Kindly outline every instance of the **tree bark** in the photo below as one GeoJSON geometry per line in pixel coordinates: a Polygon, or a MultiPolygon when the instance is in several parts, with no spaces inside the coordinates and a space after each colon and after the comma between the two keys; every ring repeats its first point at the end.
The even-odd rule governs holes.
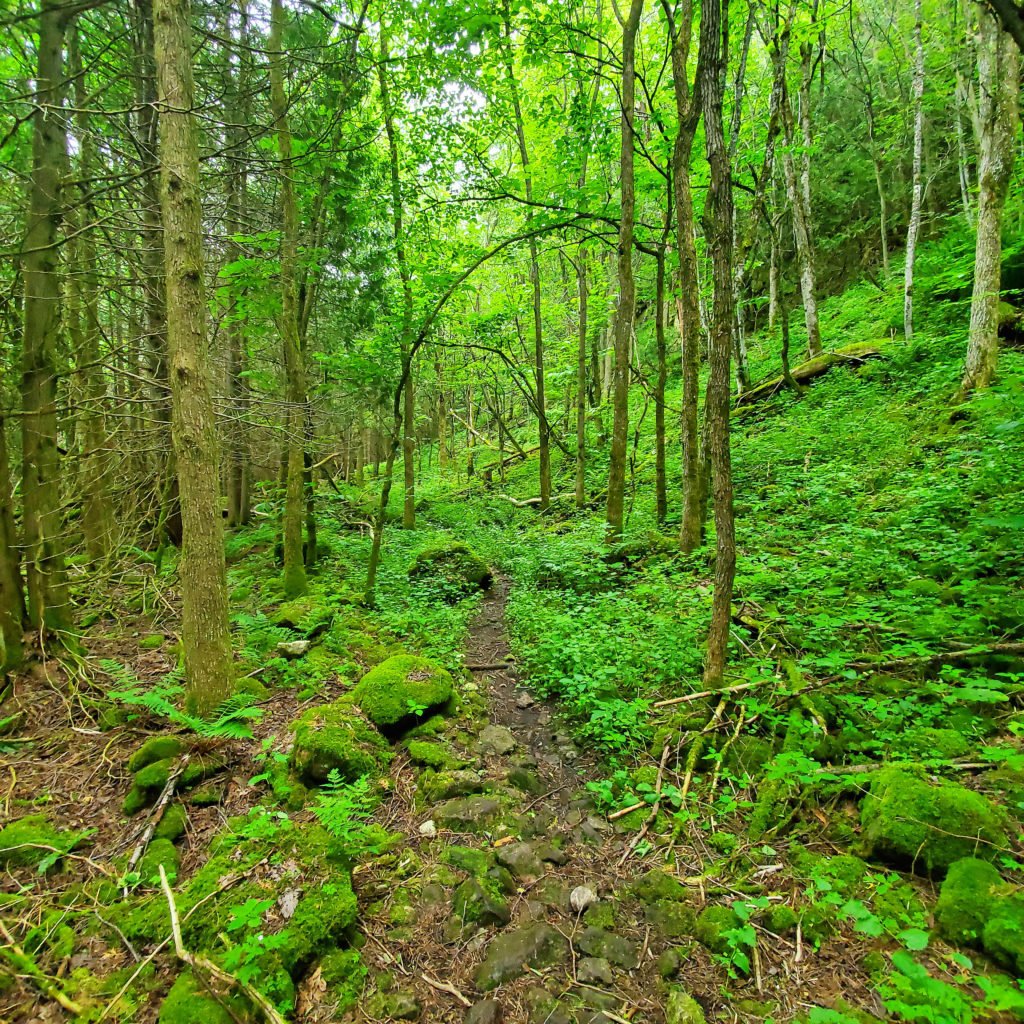
{"type": "Polygon", "coordinates": [[[909,341],[913,336],[913,297],[914,267],[922,213],[923,183],[922,167],[923,145],[924,52],[922,38],[922,0],[915,0],[913,97],[914,113],[914,129],[911,212],[907,235],[904,280],[904,338],[909,341]]]}
{"type": "Polygon", "coordinates": [[[284,14],[282,0],[272,0],[269,46],[271,103],[277,146],[281,232],[280,260],[281,311],[279,324],[282,338],[286,385],[287,414],[286,420],[287,470],[283,527],[283,582],[286,597],[293,598],[306,592],[307,580],[303,550],[305,405],[306,399],[304,359],[299,335],[297,281],[298,214],[293,181],[292,144],[284,82],[283,51],[284,14]]]}
{"type": "Polygon", "coordinates": [[[20,665],[22,655],[22,635],[26,614],[12,504],[11,480],[7,444],[6,416],[0,415],[0,638],[4,642],[0,660],[0,671],[7,671],[20,665]]]}
{"type": "Polygon", "coordinates": [[[23,539],[30,622],[34,629],[60,633],[70,628],[71,620],[66,581],[62,527],[56,396],[57,386],[56,355],[61,324],[60,254],[58,232],[63,214],[61,171],[66,157],[66,120],[62,111],[63,51],[67,17],[61,0],[44,0],[39,16],[38,61],[33,120],[32,175],[22,268],[24,287],[24,324],[22,340],[22,459],[23,539]]]}
{"type": "Polygon", "coordinates": [[[1014,162],[1017,132],[1020,56],[1011,38],[1001,31],[993,16],[984,8],[979,14],[979,39],[978,52],[980,124],[978,167],[978,203],[976,249],[968,350],[962,388],[964,394],[987,386],[994,377],[998,356],[998,305],[1000,296],[1002,216],[1014,162]]]}
{"type": "Polygon", "coordinates": [[[724,78],[728,59],[727,0],[708,0],[702,5],[699,68],[707,157],[710,169],[710,180],[703,223],[713,266],[714,288],[712,323],[709,347],[710,374],[707,395],[709,458],[712,470],[716,540],[715,582],[704,679],[709,689],[722,686],[728,647],[732,594],[736,559],[730,443],[730,370],[734,308],[732,265],[733,207],[730,165],[723,129],[724,78]]]}
{"type": "Polygon", "coordinates": [[[172,398],[171,427],[180,489],[183,541],[180,569],[182,608],[182,638],[189,703],[201,713],[212,711],[234,689],[234,671],[229,629],[223,525],[219,502],[219,470],[214,410],[209,386],[198,141],[193,115],[194,96],[188,0],[154,0],[154,31],[161,112],[160,123],[161,204],[166,264],[169,374],[172,398]]]}
{"type": "Polygon", "coordinates": [[[643,0],[632,0],[628,15],[623,25],[620,152],[620,174],[621,208],[618,248],[618,272],[619,294],[614,329],[613,398],[613,421],[606,514],[609,539],[615,540],[622,536],[624,524],[624,507],[629,411],[628,407],[630,370],[629,355],[636,301],[632,262],[635,209],[634,153],[635,67],[636,38],[643,7],[643,0]]]}

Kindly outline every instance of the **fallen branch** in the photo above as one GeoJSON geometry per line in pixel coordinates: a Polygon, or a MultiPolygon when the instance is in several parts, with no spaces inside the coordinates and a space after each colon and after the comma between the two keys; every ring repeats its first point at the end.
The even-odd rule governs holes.
{"type": "Polygon", "coordinates": [[[507,660],[505,661],[490,663],[468,664],[463,667],[470,671],[483,671],[505,669],[513,666],[513,662],[507,660]]]}
{"type": "Polygon", "coordinates": [[[259,1007],[270,1024],[287,1024],[284,1018],[264,995],[201,955],[192,953],[185,949],[182,938],[181,929],[176,906],[163,864],[159,868],[161,885],[168,903],[174,947],[177,958],[194,970],[203,970],[219,981],[237,988],[255,1005],[259,1007]]]}
{"type": "MultiPolygon", "coordinates": [[[[141,859],[175,792],[177,782],[187,765],[190,757],[186,753],[175,771],[170,775],[166,784],[151,815],[151,819],[140,840],[133,852],[126,869],[125,876],[132,872],[141,859]]],[[[123,887],[122,896],[127,899],[129,893],[127,882],[123,887]]]]}
{"type": "Polygon", "coordinates": [[[777,682],[773,679],[757,680],[718,689],[713,689],[696,692],[679,697],[656,702],[651,706],[658,708],[686,703],[709,697],[724,695],[740,692],[777,682]]]}
{"type": "Polygon", "coordinates": [[[34,961],[16,942],[4,924],[0,920],[0,933],[8,944],[6,947],[0,947],[0,955],[7,959],[18,974],[29,977],[42,994],[58,1003],[63,1009],[77,1018],[83,1016],[84,1008],[65,994],[57,983],[42,971],[34,961]]]}
{"type": "Polygon", "coordinates": [[[850,662],[849,667],[859,669],[888,670],[933,665],[954,663],[985,655],[1002,654],[1024,654],[1024,644],[1015,642],[976,647],[924,656],[911,656],[883,661],[861,660],[850,662]]]}
{"type": "Polygon", "coordinates": [[[462,1005],[467,1008],[472,1006],[471,1001],[459,990],[449,983],[437,981],[423,972],[420,976],[422,980],[434,989],[450,994],[462,1005]]]}

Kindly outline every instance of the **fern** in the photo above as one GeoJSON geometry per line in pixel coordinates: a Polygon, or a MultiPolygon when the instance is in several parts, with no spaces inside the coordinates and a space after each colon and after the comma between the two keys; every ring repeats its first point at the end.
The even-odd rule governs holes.
{"type": "Polygon", "coordinates": [[[259,720],[263,713],[261,708],[253,706],[254,696],[244,693],[236,694],[223,701],[208,718],[193,715],[179,708],[176,698],[180,698],[183,688],[174,673],[148,687],[120,663],[107,659],[99,664],[121,687],[108,692],[110,698],[123,704],[144,709],[154,717],[167,719],[170,723],[193,732],[200,737],[214,739],[252,739],[252,731],[248,724],[259,720]]]}
{"type": "Polygon", "coordinates": [[[351,783],[345,782],[336,769],[332,769],[327,781],[317,794],[318,802],[312,811],[324,829],[340,842],[347,855],[354,859],[361,853],[379,853],[376,831],[368,822],[377,803],[368,778],[364,776],[351,783]]]}

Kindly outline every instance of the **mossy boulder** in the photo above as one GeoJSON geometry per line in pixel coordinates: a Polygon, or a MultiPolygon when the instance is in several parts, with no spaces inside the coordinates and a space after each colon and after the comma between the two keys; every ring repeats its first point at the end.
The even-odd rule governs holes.
{"type": "Polygon", "coordinates": [[[943,874],[956,860],[971,856],[990,859],[1008,846],[1006,812],[981,795],[953,782],[931,783],[920,777],[898,768],[886,768],[876,773],[861,808],[862,836],[866,852],[882,859],[924,868],[928,873],[943,874]]]}
{"type": "Polygon", "coordinates": [[[493,581],[493,575],[487,563],[465,543],[457,542],[429,548],[418,554],[408,574],[413,579],[435,579],[441,582],[448,591],[456,596],[464,596],[490,587],[493,581]]]}
{"type": "Polygon", "coordinates": [[[423,711],[439,707],[451,699],[453,691],[452,678],[447,671],[430,660],[410,655],[397,655],[388,659],[368,672],[352,691],[353,698],[371,722],[381,727],[392,727],[423,711]]]}
{"type": "Polygon", "coordinates": [[[315,593],[310,593],[281,604],[270,618],[275,626],[290,629],[309,639],[315,638],[330,629],[335,614],[334,609],[322,596],[315,593]]]}
{"type": "Polygon", "coordinates": [[[524,974],[530,968],[539,969],[567,960],[569,955],[569,945],[562,934],[545,923],[538,922],[516,930],[498,935],[489,945],[486,957],[475,974],[475,982],[478,989],[485,992],[524,974]]]}
{"type": "Polygon", "coordinates": [[[457,768],[460,762],[444,744],[425,740],[412,740],[406,744],[409,756],[414,763],[439,770],[457,768]]]}
{"type": "Polygon", "coordinates": [[[387,742],[348,699],[343,699],[308,709],[290,727],[295,736],[290,763],[302,781],[310,785],[323,784],[335,769],[345,781],[354,781],[362,776],[379,772],[390,756],[387,742]]]}
{"type": "Polygon", "coordinates": [[[248,1019],[246,1000],[238,996],[230,996],[223,1002],[213,997],[205,986],[197,980],[191,972],[184,972],[178,976],[163,1002],[159,1011],[158,1024],[233,1024],[237,1021],[248,1019]]]}
{"type": "Polygon", "coordinates": [[[731,907],[720,905],[711,905],[701,912],[697,917],[694,935],[701,944],[713,953],[723,953],[729,948],[729,939],[726,933],[739,927],[740,920],[731,907]]]}
{"type": "Polygon", "coordinates": [[[702,1008],[691,995],[681,988],[674,986],[670,989],[665,1008],[666,1024],[705,1024],[705,1015],[702,1008]]]}
{"type": "Polygon", "coordinates": [[[661,869],[655,868],[645,873],[629,886],[630,893],[643,903],[647,904],[663,901],[685,901],[688,897],[687,889],[676,877],[661,869]]]}
{"type": "Polygon", "coordinates": [[[180,737],[172,735],[157,735],[149,738],[130,756],[128,763],[128,767],[131,772],[135,773],[153,763],[178,757],[184,751],[184,743],[180,737]]]}
{"type": "Polygon", "coordinates": [[[184,834],[187,824],[187,813],[184,807],[180,804],[175,803],[168,807],[154,831],[154,837],[158,839],[164,839],[172,841],[176,840],[184,834]]]}
{"type": "MultiPolygon", "coordinates": [[[[133,788],[126,797],[123,807],[124,814],[130,816],[142,809],[155,803],[179,764],[177,757],[168,757],[148,764],[135,773],[133,788]]],[[[209,754],[192,756],[176,780],[176,791],[182,793],[190,790],[210,776],[223,769],[225,762],[218,755],[209,754]]]]}
{"type": "Polygon", "coordinates": [[[163,866],[169,881],[172,885],[176,880],[180,862],[180,858],[177,849],[169,839],[163,838],[156,838],[150,844],[139,863],[138,870],[141,881],[145,884],[159,886],[159,867],[163,866]]]}
{"type": "Polygon", "coordinates": [[[65,848],[65,842],[60,833],[48,820],[44,815],[30,815],[13,821],[0,830],[0,864],[10,866],[24,866],[36,864],[43,860],[54,848],[61,849],[65,848]]]}
{"type": "Polygon", "coordinates": [[[331,1001],[336,1004],[335,1013],[340,1015],[357,1005],[364,989],[368,971],[361,961],[358,950],[350,949],[338,949],[331,952],[321,960],[319,967],[322,981],[326,984],[331,1001]]]}

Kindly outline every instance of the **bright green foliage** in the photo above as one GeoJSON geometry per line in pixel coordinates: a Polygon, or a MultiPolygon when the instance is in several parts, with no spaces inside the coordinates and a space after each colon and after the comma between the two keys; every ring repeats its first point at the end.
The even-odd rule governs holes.
{"type": "Polygon", "coordinates": [[[317,793],[317,806],[313,808],[313,813],[326,831],[339,842],[340,846],[353,862],[365,854],[379,852],[383,831],[379,826],[369,825],[368,821],[378,801],[372,790],[369,777],[365,775],[351,782],[345,782],[336,770],[332,770],[326,783],[317,793]]]}
{"type": "Polygon", "coordinates": [[[956,860],[973,855],[989,859],[1008,846],[1006,813],[982,796],[955,783],[943,782],[934,785],[899,768],[885,768],[874,775],[869,792],[862,805],[861,816],[865,848],[873,855],[924,868],[929,873],[944,873],[956,860]]]}
{"type": "Polygon", "coordinates": [[[287,628],[308,637],[316,636],[330,628],[335,612],[334,608],[318,593],[309,593],[280,605],[270,620],[274,626],[287,628]]]}
{"type": "Polygon", "coordinates": [[[393,726],[410,717],[444,704],[451,698],[453,691],[452,678],[447,671],[428,659],[410,655],[397,655],[386,660],[366,674],[353,691],[353,697],[368,718],[378,726],[393,726]]]}
{"type": "Polygon", "coordinates": [[[291,758],[292,765],[301,779],[311,785],[318,785],[327,781],[331,772],[336,771],[343,780],[353,781],[365,775],[378,772],[389,756],[387,741],[360,715],[358,708],[344,698],[333,703],[315,706],[306,711],[291,727],[295,737],[291,758]]]}
{"type": "Polygon", "coordinates": [[[245,1001],[236,996],[229,998],[227,1007],[210,995],[208,989],[198,981],[189,970],[178,976],[161,1006],[157,1024],[234,1024],[238,1016],[244,1018],[246,1007],[245,1001]]]}
{"type": "Polygon", "coordinates": [[[412,579],[419,581],[428,581],[440,587],[443,595],[457,600],[474,592],[491,586],[492,574],[487,562],[483,559],[466,544],[461,542],[453,542],[444,545],[428,548],[418,553],[409,574],[412,579]]]}

